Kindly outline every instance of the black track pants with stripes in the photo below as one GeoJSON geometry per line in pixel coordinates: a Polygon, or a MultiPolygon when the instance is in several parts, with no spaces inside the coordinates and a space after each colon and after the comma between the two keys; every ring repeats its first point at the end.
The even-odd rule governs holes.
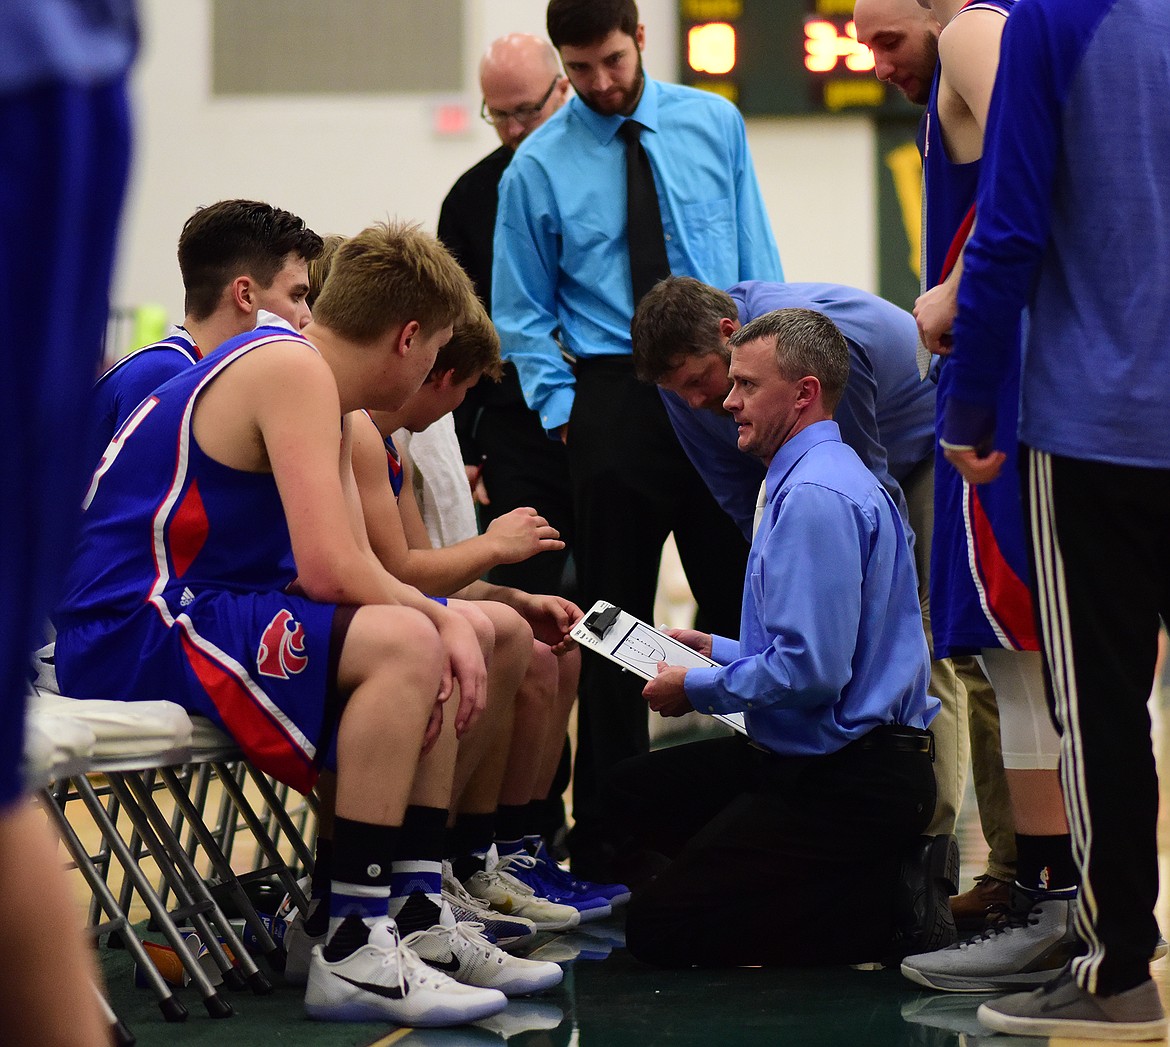
{"type": "Polygon", "coordinates": [[[1073,963],[1078,982],[1089,991],[1110,994],[1145,981],[1158,930],[1153,913],[1158,893],[1157,836],[1158,790],[1147,703],[1153,685],[1159,618],[1170,621],[1170,470],[1131,467],[1065,458],[1023,447],[1027,464],[1023,476],[1038,594],[1037,605],[1056,721],[1061,733],[1061,774],[1074,852],[1082,876],[1078,928],[1089,949],[1073,963]]]}

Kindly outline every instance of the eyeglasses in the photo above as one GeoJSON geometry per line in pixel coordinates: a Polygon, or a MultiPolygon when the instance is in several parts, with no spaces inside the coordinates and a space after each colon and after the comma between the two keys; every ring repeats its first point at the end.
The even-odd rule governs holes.
{"type": "Polygon", "coordinates": [[[500,110],[488,107],[485,99],[481,104],[480,117],[486,122],[494,126],[503,126],[510,120],[514,120],[526,127],[535,122],[539,117],[561,79],[560,74],[554,78],[549,88],[539,102],[532,105],[521,106],[509,111],[500,110]]]}

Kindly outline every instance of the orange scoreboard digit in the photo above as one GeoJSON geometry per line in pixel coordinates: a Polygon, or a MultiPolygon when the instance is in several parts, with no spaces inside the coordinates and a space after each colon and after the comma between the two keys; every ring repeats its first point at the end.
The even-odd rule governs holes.
{"type": "Polygon", "coordinates": [[[745,115],[904,114],[917,112],[898,91],[875,79],[873,53],[858,41],[852,18],[853,0],[679,0],[681,78],[685,83],[723,95],[738,105],[745,115]]]}

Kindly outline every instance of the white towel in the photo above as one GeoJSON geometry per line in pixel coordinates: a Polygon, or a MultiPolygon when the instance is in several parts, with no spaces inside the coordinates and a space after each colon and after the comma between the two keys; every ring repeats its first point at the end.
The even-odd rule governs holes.
{"type": "Polygon", "coordinates": [[[414,466],[414,489],[426,528],[434,547],[443,547],[474,537],[478,534],[474,505],[455,430],[452,416],[448,414],[422,432],[412,435],[400,429],[393,434],[395,445],[409,456],[414,466]]]}

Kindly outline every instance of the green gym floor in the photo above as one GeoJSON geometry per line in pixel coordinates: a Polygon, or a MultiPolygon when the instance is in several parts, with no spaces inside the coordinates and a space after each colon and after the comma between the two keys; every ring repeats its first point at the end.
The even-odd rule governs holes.
{"type": "MultiPolygon", "coordinates": [[[[111,1002],[142,1047],[227,1047],[282,1044],[330,1047],[475,1047],[506,1042],[517,1047],[649,1047],[665,1043],[677,1047],[796,1045],[800,1047],[954,1047],[958,1045],[1038,1047],[1046,1041],[993,1035],[981,1029],[974,1012],[985,997],[921,992],[893,970],[859,971],[846,968],[807,970],[659,971],[635,962],[620,946],[620,923],[606,922],[588,933],[565,935],[538,948],[533,955],[552,959],[578,952],[577,958],[566,962],[564,983],[545,995],[511,1002],[503,1015],[458,1029],[410,1030],[375,1024],[328,1025],[309,1022],[301,1014],[301,990],[280,987],[269,997],[255,997],[246,992],[229,994],[236,1015],[226,1019],[210,1020],[191,988],[177,992],[191,1012],[185,1023],[164,1023],[149,991],[133,988],[129,960],[121,953],[105,951],[103,961],[111,1002]]],[[[1165,959],[1154,967],[1167,999],[1165,959]]]]}
{"type": "MultiPolygon", "coordinates": [[[[980,1034],[974,1013],[981,998],[918,992],[895,971],[864,972],[847,969],[788,971],[749,969],[724,972],[662,972],[640,965],[604,936],[573,935],[566,944],[586,951],[565,966],[565,980],[556,990],[536,998],[513,1001],[502,1015],[461,1029],[399,1030],[375,1024],[329,1025],[310,1023],[300,1015],[300,990],[279,988],[269,998],[232,993],[233,1018],[210,1020],[191,990],[179,991],[191,1013],[185,1024],[165,1024],[148,991],[132,989],[128,960],[121,956],[105,961],[111,1001],[142,1045],[209,1045],[314,1044],[331,1047],[397,1044],[403,1047],[466,1047],[503,1043],[547,1047],[646,1047],[661,1044],[695,1047],[718,1044],[823,1047],[838,1045],[945,1047],[955,1044],[1042,1043],[980,1034]]],[[[564,943],[551,943],[535,955],[552,955],[566,951],[564,943]]],[[[602,928],[620,934],[616,925],[602,928]]]]}
{"type": "MultiPolygon", "coordinates": [[[[134,988],[131,964],[123,951],[100,949],[111,1004],[143,1047],[228,1047],[279,1044],[331,1047],[469,1047],[507,1042],[515,1047],[630,1047],[732,1045],[887,1047],[1038,1047],[1045,1040],[994,1035],[981,1029],[974,1012],[985,997],[921,992],[893,970],[862,971],[845,968],[803,970],[661,971],[637,963],[623,950],[620,916],[569,935],[547,937],[531,955],[564,963],[564,983],[541,997],[513,1001],[501,1016],[470,1026],[445,1030],[409,1030],[374,1024],[333,1025],[313,1023],[302,1017],[301,990],[279,984],[272,995],[258,998],[248,992],[224,993],[236,1012],[230,1019],[211,1020],[192,987],[176,991],[190,1013],[185,1023],[165,1023],[149,990],[134,988]]],[[[986,851],[970,793],[959,826],[964,889],[981,870],[986,851]]],[[[1170,769],[1170,733],[1162,724],[1170,688],[1164,680],[1165,699],[1152,701],[1159,764],[1170,769]]],[[[1170,975],[1166,958],[1155,963],[1152,970],[1170,1011],[1170,975]]],[[[1170,881],[1170,825],[1162,831],[1163,885],[1170,881]]],[[[1164,888],[1158,911],[1163,930],[1170,927],[1170,893],[1164,888]]],[[[1052,1047],[1066,1047],[1086,1041],[1052,1040],[1052,1047]]],[[[799,904],[799,899],[776,899],[776,904],[799,904]]]]}

